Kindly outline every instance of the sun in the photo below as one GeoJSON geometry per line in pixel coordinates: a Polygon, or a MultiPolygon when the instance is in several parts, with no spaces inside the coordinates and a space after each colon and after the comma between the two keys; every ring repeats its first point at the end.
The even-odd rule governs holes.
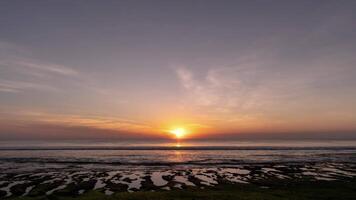
{"type": "Polygon", "coordinates": [[[169,132],[173,134],[174,134],[177,139],[183,138],[186,134],[186,130],[183,128],[176,128],[169,131],[169,132]]]}

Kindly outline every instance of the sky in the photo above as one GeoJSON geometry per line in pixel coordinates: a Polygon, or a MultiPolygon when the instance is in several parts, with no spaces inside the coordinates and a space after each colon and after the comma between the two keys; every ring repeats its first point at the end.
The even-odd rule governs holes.
{"type": "Polygon", "coordinates": [[[180,128],[186,131],[186,138],[197,139],[270,138],[337,138],[341,139],[356,138],[356,1],[349,0],[329,1],[254,0],[238,1],[181,0],[143,1],[130,0],[114,1],[85,0],[69,1],[34,1],[2,0],[0,4],[0,140],[71,139],[147,139],[171,138],[170,130],[180,128]]]}

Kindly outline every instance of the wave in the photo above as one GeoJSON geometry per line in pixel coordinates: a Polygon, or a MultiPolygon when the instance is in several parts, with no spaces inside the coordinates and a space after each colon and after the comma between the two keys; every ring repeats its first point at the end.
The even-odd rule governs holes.
{"type": "Polygon", "coordinates": [[[208,150],[217,150],[215,151],[224,150],[356,150],[356,146],[329,146],[325,147],[321,146],[313,147],[308,146],[306,147],[299,147],[277,146],[279,147],[273,146],[215,146],[184,146],[180,147],[174,146],[131,146],[115,147],[117,146],[110,147],[106,147],[108,146],[102,147],[98,146],[92,147],[80,146],[74,147],[69,147],[0,147],[0,151],[10,151],[8,150],[24,151],[31,150],[36,151],[51,150],[55,151],[60,150],[145,150],[143,151],[150,150],[203,150],[201,151],[208,150]]]}
{"type": "Polygon", "coordinates": [[[271,160],[265,160],[243,159],[207,159],[187,161],[137,161],[139,160],[131,161],[125,161],[93,160],[63,160],[43,158],[0,158],[0,163],[22,163],[45,164],[53,164],[76,165],[120,165],[124,166],[128,165],[141,166],[164,166],[187,165],[209,165],[213,166],[226,165],[256,164],[277,163],[316,163],[329,162],[352,163],[356,163],[355,157],[334,158],[322,157],[315,157],[313,158],[304,158],[300,159],[292,158],[283,158],[271,160]]]}

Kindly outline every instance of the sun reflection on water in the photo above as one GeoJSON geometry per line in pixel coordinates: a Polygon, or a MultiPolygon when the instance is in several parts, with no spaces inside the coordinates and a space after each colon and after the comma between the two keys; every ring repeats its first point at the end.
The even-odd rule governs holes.
{"type": "Polygon", "coordinates": [[[175,145],[175,147],[180,148],[182,146],[180,142],[177,142],[175,145]]]}

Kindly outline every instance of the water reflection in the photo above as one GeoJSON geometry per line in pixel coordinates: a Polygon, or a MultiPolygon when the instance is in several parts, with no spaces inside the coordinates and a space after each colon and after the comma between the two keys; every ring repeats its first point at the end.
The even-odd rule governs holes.
{"type": "Polygon", "coordinates": [[[181,151],[174,151],[175,158],[175,162],[183,162],[184,160],[184,158],[181,151]]]}
{"type": "Polygon", "coordinates": [[[180,142],[178,142],[175,144],[175,148],[176,147],[178,148],[182,146],[180,142]]]}
{"type": "Polygon", "coordinates": [[[137,147],[158,147],[186,147],[217,146],[252,147],[259,147],[263,146],[274,147],[356,147],[356,140],[287,140],[240,140],[218,141],[200,141],[178,140],[169,142],[165,141],[102,141],[98,140],[80,141],[73,141],[24,141],[20,143],[15,141],[0,141],[0,149],[25,148],[31,149],[32,148],[57,148],[61,149],[70,148],[94,148],[137,147]]]}

